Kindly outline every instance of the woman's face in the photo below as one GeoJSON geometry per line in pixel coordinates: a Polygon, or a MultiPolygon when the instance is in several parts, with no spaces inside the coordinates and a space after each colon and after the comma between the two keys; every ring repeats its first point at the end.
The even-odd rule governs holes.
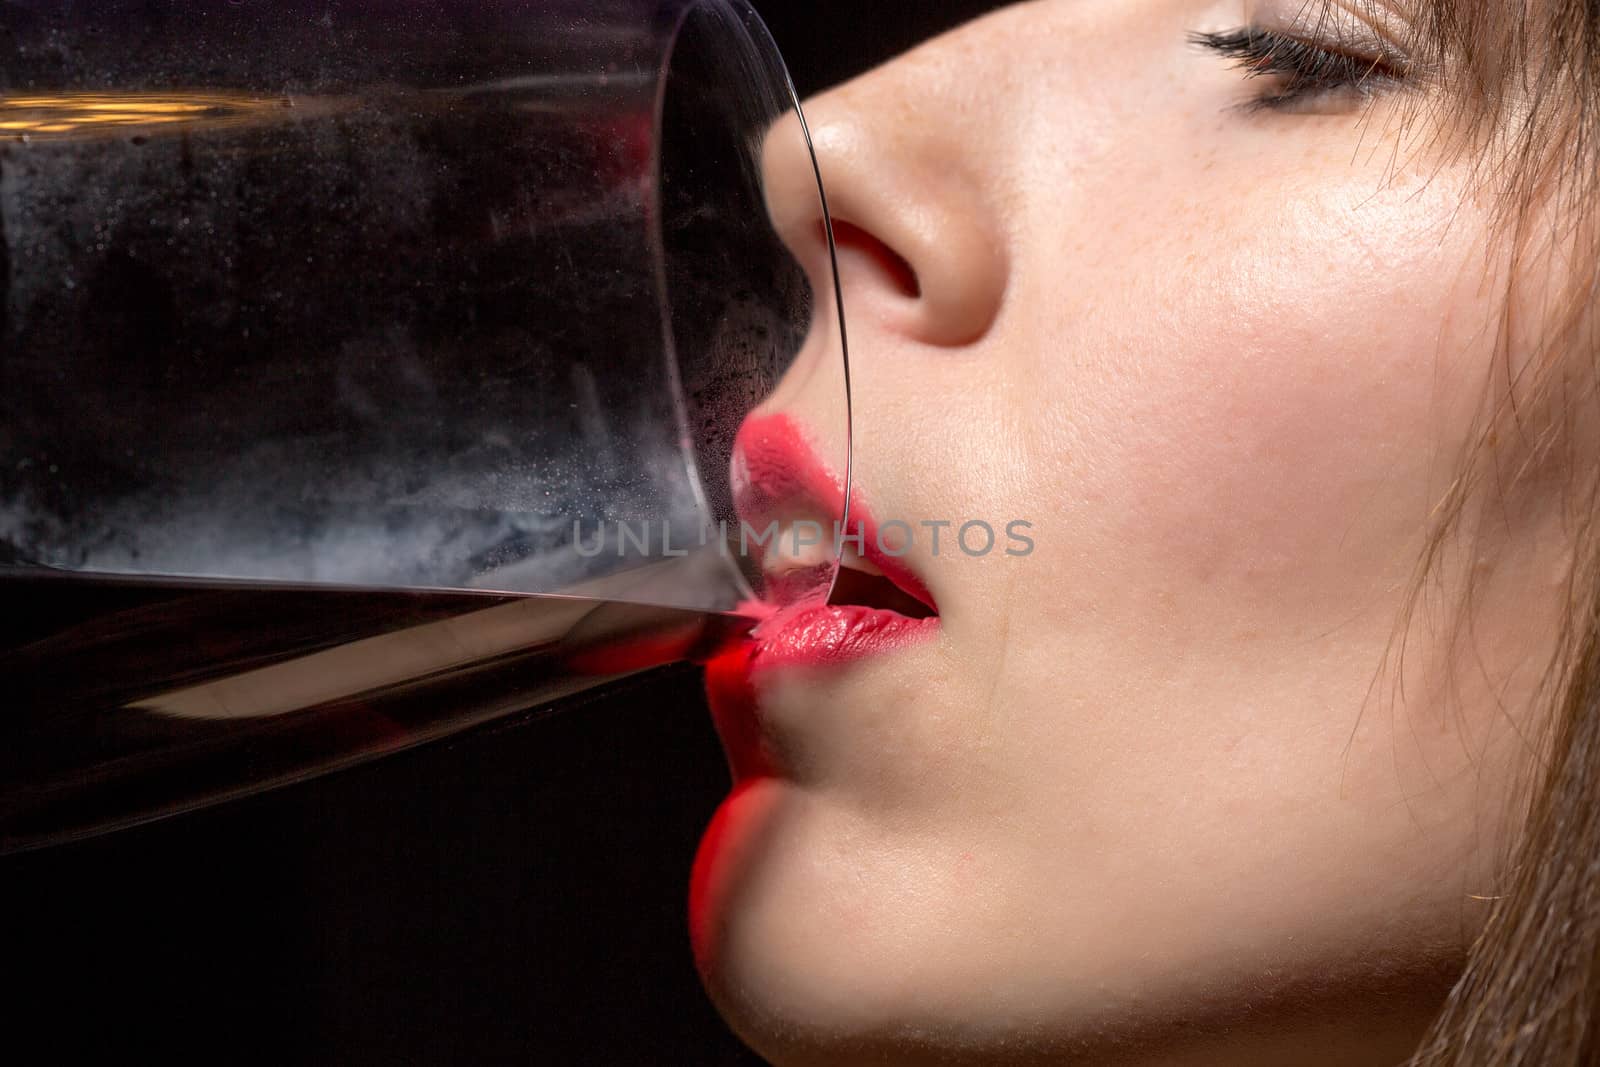
{"type": "MultiPolygon", "coordinates": [[[[901,584],[924,586],[938,616],[859,656],[786,656],[758,643],[712,665],[711,690],[739,783],[701,849],[692,930],[708,987],[738,1032],[774,1061],[836,1064],[1078,1053],[1092,1062],[1183,1054],[1226,1062],[1353,1062],[1401,1055],[1452,976],[1472,929],[1520,750],[1518,715],[1549,646],[1561,559],[1554,517],[1535,498],[1489,507],[1480,540],[1445,556],[1449,576],[1473,574],[1478,610],[1471,630],[1451,645],[1448,605],[1430,593],[1401,645],[1390,643],[1436,507],[1450,484],[1479,406],[1508,372],[1495,362],[1498,258],[1464,162],[1438,153],[1425,118],[1403,127],[1403,89],[1376,75],[1364,93],[1327,74],[1312,83],[1277,68],[1257,79],[1190,35],[1252,26],[1373,63],[1411,5],[1221,0],[1044,0],[1003,9],[807,105],[835,220],[853,356],[857,503],[917,530],[901,584]],[[978,559],[952,546],[957,527],[976,518],[999,531],[999,548],[978,559]],[[1030,522],[1031,554],[1006,555],[1010,522],[1030,522]],[[925,522],[951,522],[936,554],[925,522]]],[[[774,180],[773,213],[826,294],[814,199],[774,180]]],[[[797,385],[769,405],[800,429],[826,403],[797,385]]]]}

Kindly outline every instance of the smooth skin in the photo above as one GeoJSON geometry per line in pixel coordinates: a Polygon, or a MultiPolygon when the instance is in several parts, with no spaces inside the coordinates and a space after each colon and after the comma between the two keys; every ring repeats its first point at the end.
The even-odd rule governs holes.
{"type": "MultiPolygon", "coordinates": [[[[1507,361],[1495,349],[1506,258],[1490,225],[1493,202],[1421,119],[1402,124],[1401,90],[1326,92],[1292,107],[1249,107],[1272,87],[1189,37],[1253,24],[1308,38],[1327,30],[1391,32],[1405,8],[1336,3],[1320,31],[1299,0],[1044,0],[1000,9],[806,105],[836,220],[854,361],[857,485],[878,518],[1033,522],[1031,557],[933,555],[925,538],[907,560],[938,603],[937,639],[843,668],[788,670],[760,682],[761,726],[783,757],[775,772],[742,780],[701,850],[706,902],[694,936],[706,986],[735,1031],[775,1065],[934,1063],[1386,1064],[1402,1060],[1442,998],[1473,934],[1529,755],[1530,697],[1552,642],[1568,563],[1556,496],[1539,478],[1468,508],[1472,538],[1452,541],[1439,581],[1407,627],[1399,621],[1433,519],[1487,403],[1506,399],[1507,361]],[[1449,593],[1476,582],[1470,631],[1452,630],[1449,593]]],[[[772,214],[825,294],[828,263],[796,159],[770,158],[772,214]]],[[[796,386],[771,404],[802,421],[829,402],[796,386]]],[[[1559,280],[1544,274],[1512,295],[1528,309],[1559,280]]],[[[834,345],[822,313],[813,346],[834,345]]]]}

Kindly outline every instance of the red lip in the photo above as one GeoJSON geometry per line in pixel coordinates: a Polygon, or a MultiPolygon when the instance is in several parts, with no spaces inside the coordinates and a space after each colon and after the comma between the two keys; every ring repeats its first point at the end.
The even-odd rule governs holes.
{"type": "MultiPolygon", "coordinates": [[[[913,618],[895,611],[858,604],[829,604],[824,590],[770,615],[745,639],[727,647],[707,663],[707,691],[713,715],[736,779],[745,780],[774,772],[773,756],[765,741],[757,690],[760,678],[772,671],[796,668],[832,668],[930,639],[938,633],[939,617],[913,618]]],[[[759,529],[774,519],[840,515],[844,510],[845,479],[821,463],[798,424],[779,414],[751,419],[742,427],[735,446],[734,502],[741,521],[759,529]]],[[[859,553],[881,570],[901,590],[933,610],[934,602],[919,579],[880,542],[880,530],[858,493],[851,493],[848,532],[861,534],[859,553]]]]}
{"type": "MultiPolygon", "coordinates": [[[[829,604],[819,594],[775,612],[755,629],[745,666],[751,675],[772,667],[838,665],[930,637],[937,629],[938,617],[912,618],[891,610],[855,604],[829,604]]],[[[844,513],[844,479],[821,462],[798,425],[786,415],[751,418],[742,428],[735,446],[734,502],[742,522],[758,529],[777,518],[801,516],[836,516],[844,513]]],[[[846,531],[859,537],[848,544],[884,573],[889,581],[933,611],[937,608],[923,584],[894,552],[896,543],[884,544],[880,529],[858,491],[852,492],[846,531]]],[[[823,535],[831,539],[837,532],[829,528],[823,535]]]]}
{"type": "MultiPolygon", "coordinates": [[[[796,422],[784,414],[751,418],[741,428],[734,451],[737,474],[733,481],[734,501],[740,520],[757,530],[786,515],[842,516],[843,533],[852,537],[848,544],[903,591],[935,612],[938,608],[924,584],[895,551],[895,543],[885,544],[880,527],[859,490],[852,487],[847,516],[844,507],[844,477],[829,469],[819,458],[796,422]]],[[[825,530],[824,537],[833,537],[837,530],[825,530]]]]}

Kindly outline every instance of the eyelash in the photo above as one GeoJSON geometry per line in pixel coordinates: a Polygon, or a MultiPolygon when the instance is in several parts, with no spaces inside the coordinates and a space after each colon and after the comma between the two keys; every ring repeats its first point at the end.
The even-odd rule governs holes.
{"type": "Polygon", "coordinates": [[[1234,31],[1191,33],[1191,42],[1236,61],[1248,77],[1271,76],[1278,86],[1244,105],[1247,110],[1287,110],[1323,95],[1347,90],[1365,96],[1403,81],[1403,75],[1380,59],[1356,55],[1315,45],[1277,32],[1256,27],[1245,27],[1234,31]]]}

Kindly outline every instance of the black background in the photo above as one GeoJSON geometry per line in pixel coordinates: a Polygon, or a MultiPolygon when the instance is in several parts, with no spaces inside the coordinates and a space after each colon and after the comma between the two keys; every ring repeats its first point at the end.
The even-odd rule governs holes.
{"type": "MultiPolygon", "coordinates": [[[[9,991],[0,996],[6,1047],[49,1049],[55,1061],[142,1062],[203,1057],[217,1063],[365,1063],[756,1064],[714,1015],[695,977],[686,933],[685,892],[696,842],[727,786],[726,771],[703,704],[698,673],[687,667],[663,671],[549,716],[526,716],[342,774],[151,826],[0,863],[0,959],[9,991]]],[[[998,3],[918,0],[758,0],[804,94],[826,88],[998,3]]]]}

